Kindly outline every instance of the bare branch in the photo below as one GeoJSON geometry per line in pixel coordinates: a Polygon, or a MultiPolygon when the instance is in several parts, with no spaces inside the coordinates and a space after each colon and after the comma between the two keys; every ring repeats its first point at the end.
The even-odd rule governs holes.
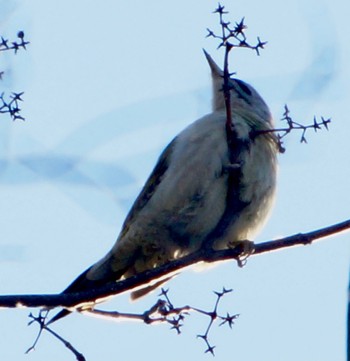
{"type": "MultiPolygon", "coordinates": [[[[20,120],[24,121],[25,119],[21,114],[21,110],[18,104],[23,101],[22,96],[24,92],[16,93],[14,92],[10,95],[5,95],[3,91],[0,96],[0,115],[5,113],[9,114],[13,121],[20,120]]],[[[16,34],[19,40],[9,43],[9,40],[4,38],[2,35],[0,38],[0,53],[5,51],[9,51],[13,50],[15,54],[21,49],[26,50],[26,46],[30,43],[24,39],[25,36],[23,31],[20,31],[16,34]]],[[[0,70],[0,80],[2,80],[5,72],[0,70]]]]}
{"type": "Polygon", "coordinates": [[[23,121],[26,119],[19,113],[21,112],[21,108],[19,106],[19,102],[23,102],[22,96],[24,93],[22,92],[20,93],[12,93],[9,97],[9,99],[5,99],[5,95],[3,92],[0,96],[0,114],[7,113],[9,114],[13,121],[17,120],[21,120],[23,121]]]}
{"type": "Polygon", "coordinates": [[[230,12],[225,11],[225,6],[222,6],[219,2],[218,6],[213,13],[219,15],[219,22],[221,29],[221,34],[217,35],[213,30],[207,28],[207,37],[211,37],[220,41],[218,48],[223,47],[232,49],[233,48],[245,48],[253,50],[260,56],[260,49],[263,49],[267,42],[262,41],[258,36],[256,44],[253,44],[247,41],[247,37],[245,33],[247,27],[245,23],[244,24],[245,19],[243,17],[240,22],[236,22],[234,26],[231,26],[231,22],[225,21],[224,16],[230,12]]]}
{"type": "MultiPolygon", "coordinates": [[[[59,306],[74,309],[88,302],[92,303],[96,300],[107,298],[126,292],[172,274],[175,274],[184,269],[200,262],[206,262],[210,263],[215,262],[233,259],[238,261],[244,251],[242,246],[240,245],[232,249],[229,249],[216,251],[205,248],[180,259],[175,260],[156,268],[136,275],[121,281],[109,283],[102,287],[87,291],[68,294],[50,294],[28,295],[6,295],[0,296],[0,307],[6,308],[25,307],[45,307],[50,308],[59,306]]],[[[350,219],[321,229],[306,233],[300,233],[287,237],[254,245],[254,251],[253,255],[257,255],[290,247],[300,245],[306,245],[322,238],[330,236],[346,230],[350,229],[350,219]]]]}
{"type": "Polygon", "coordinates": [[[66,340],[61,336],[50,328],[45,324],[47,313],[47,311],[45,316],[42,316],[42,314],[40,311],[39,316],[36,317],[31,314],[28,316],[33,320],[28,324],[38,323],[40,328],[39,331],[38,335],[35,340],[33,344],[26,352],[26,354],[27,354],[35,350],[36,344],[37,344],[39,340],[43,330],[45,330],[48,332],[61,342],[63,343],[66,348],[72,352],[75,356],[77,361],[86,361],[84,355],[79,352],[71,343],[66,340]]]}
{"type": "Polygon", "coordinates": [[[174,307],[168,296],[168,290],[162,289],[160,296],[164,299],[158,299],[156,303],[148,310],[140,314],[135,314],[110,311],[105,311],[94,309],[83,311],[82,312],[110,319],[118,319],[137,320],[147,324],[160,323],[165,323],[170,325],[172,329],[176,330],[177,334],[181,334],[181,327],[186,316],[193,312],[203,315],[209,318],[209,322],[205,332],[202,334],[196,336],[204,341],[207,347],[205,353],[211,353],[214,357],[214,348],[209,341],[209,334],[215,322],[219,320],[221,322],[219,326],[226,324],[231,328],[238,316],[238,314],[232,315],[228,314],[225,316],[220,315],[218,311],[220,300],[227,294],[232,292],[232,290],[223,288],[222,292],[213,292],[216,296],[216,300],[212,311],[207,311],[190,306],[174,307]]]}
{"type": "MultiPolygon", "coordinates": [[[[217,35],[213,30],[207,28],[207,37],[211,37],[220,41],[218,48],[225,47],[223,78],[223,86],[222,90],[225,101],[226,113],[226,132],[229,149],[231,149],[231,145],[232,139],[236,139],[236,134],[231,121],[232,117],[232,113],[230,97],[230,88],[229,84],[231,75],[236,74],[229,71],[229,54],[233,48],[245,48],[255,50],[256,54],[260,56],[260,50],[264,48],[267,42],[263,41],[258,36],[256,44],[252,44],[248,42],[245,32],[247,28],[244,17],[231,28],[230,23],[224,20],[224,15],[228,14],[224,6],[219,3],[214,13],[219,15],[219,22],[221,29],[221,35],[217,35]]],[[[297,130],[302,130],[300,141],[302,143],[307,143],[306,135],[307,129],[313,129],[316,131],[324,128],[328,130],[328,125],[332,119],[321,117],[320,122],[314,117],[313,123],[309,125],[305,125],[295,122],[291,117],[287,106],[285,104],[283,116],[281,120],[287,122],[287,127],[256,131],[251,134],[251,140],[262,134],[271,133],[277,133],[278,138],[277,143],[280,153],[286,152],[283,144],[282,139],[292,131],[297,130]]]]}
{"type": "Polygon", "coordinates": [[[282,128],[277,128],[266,130],[262,130],[256,131],[250,135],[253,140],[257,136],[268,133],[277,133],[278,139],[278,143],[280,151],[282,154],[285,150],[283,147],[282,139],[289,134],[292,130],[299,130],[303,132],[300,138],[300,143],[307,143],[306,136],[307,130],[312,129],[316,132],[319,130],[324,129],[328,130],[328,126],[331,122],[330,118],[325,119],[322,115],[320,121],[314,116],[312,124],[304,125],[293,120],[293,119],[290,115],[290,111],[287,105],[285,105],[284,110],[283,116],[280,120],[286,122],[287,126],[282,128]]]}
{"type": "Polygon", "coordinates": [[[24,39],[25,35],[23,31],[19,31],[16,36],[20,39],[16,41],[12,41],[9,45],[9,40],[1,36],[0,47],[0,52],[13,50],[15,54],[21,49],[22,49],[26,50],[26,46],[30,43],[24,39]]]}
{"type": "MultiPolygon", "coordinates": [[[[215,14],[219,14],[219,22],[221,29],[221,35],[218,35],[210,29],[207,29],[208,32],[207,37],[212,37],[220,41],[218,48],[223,47],[225,48],[223,76],[223,86],[222,90],[225,101],[226,115],[226,135],[228,146],[230,150],[230,154],[233,155],[234,151],[232,141],[240,139],[237,135],[232,123],[231,95],[230,78],[234,73],[230,73],[229,68],[229,57],[230,51],[234,48],[246,48],[257,51],[255,52],[260,56],[259,49],[263,49],[267,42],[262,42],[259,37],[255,46],[247,42],[247,37],[245,33],[247,27],[244,22],[244,18],[243,17],[239,23],[236,22],[232,28],[230,22],[224,21],[224,15],[228,14],[228,11],[225,11],[225,7],[219,3],[214,12],[215,14]]],[[[235,144],[235,147],[240,148],[237,144],[235,144]]]]}

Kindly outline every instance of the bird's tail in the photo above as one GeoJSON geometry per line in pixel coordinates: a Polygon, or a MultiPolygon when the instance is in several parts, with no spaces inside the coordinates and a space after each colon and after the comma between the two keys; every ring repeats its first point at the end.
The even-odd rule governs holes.
{"type": "Polygon", "coordinates": [[[45,325],[47,326],[51,324],[68,315],[72,312],[67,309],[64,309],[62,310],[49,320],[45,325]]]}
{"type": "MultiPolygon", "coordinates": [[[[106,283],[106,279],[100,280],[99,281],[89,280],[86,276],[89,271],[92,268],[90,267],[79,276],[64,290],[63,290],[61,294],[66,294],[75,293],[79,292],[93,289],[98,287],[106,283]]],[[[46,325],[47,325],[51,324],[68,315],[72,312],[67,309],[63,309],[47,322],[46,325]]]]}
{"type": "Polygon", "coordinates": [[[138,299],[144,296],[150,292],[154,290],[164,283],[170,280],[170,279],[175,276],[173,275],[163,279],[162,279],[153,284],[137,290],[132,292],[131,293],[130,297],[133,301],[138,299]]]}

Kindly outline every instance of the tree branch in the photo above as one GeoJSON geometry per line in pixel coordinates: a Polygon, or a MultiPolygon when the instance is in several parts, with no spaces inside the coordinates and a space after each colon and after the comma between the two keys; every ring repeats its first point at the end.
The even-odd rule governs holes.
{"type": "MultiPolygon", "coordinates": [[[[45,307],[50,308],[59,306],[73,309],[89,302],[93,305],[95,300],[101,301],[108,298],[134,289],[177,273],[186,268],[200,262],[205,262],[210,263],[228,260],[240,260],[240,257],[244,251],[242,244],[232,249],[215,251],[204,248],[180,259],[175,260],[156,268],[136,275],[121,281],[108,283],[102,287],[83,292],[67,294],[10,295],[6,295],[0,296],[0,307],[6,308],[27,307],[45,307]]],[[[332,235],[350,229],[350,219],[343,222],[339,223],[317,230],[306,233],[300,233],[287,237],[254,245],[254,251],[253,256],[294,246],[311,244],[312,242],[332,235]]]]}

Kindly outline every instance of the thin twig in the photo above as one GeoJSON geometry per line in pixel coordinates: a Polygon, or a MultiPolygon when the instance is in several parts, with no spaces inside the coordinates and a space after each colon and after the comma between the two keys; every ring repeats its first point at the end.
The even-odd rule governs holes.
{"type": "Polygon", "coordinates": [[[85,357],[69,342],[66,340],[61,336],[50,328],[45,324],[47,314],[43,317],[41,312],[40,311],[39,316],[36,317],[31,314],[28,316],[33,319],[32,320],[29,324],[30,325],[34,323],[38,323],[40,328],[37,336],[33,344],[26,352],[26,354],[31,352],[34,351],[37,344],[41,336],[43,330],[47,331],[48,332],[61,342],[63,343],[65,347],[69,349],[75,356],[77,361],[86,361],[85,357]]]}
{"type": "Polygon", "coordinates": [[[9,40],[4,38],[2,35],[0,38],[1,38],[0,45],[0,52],[13,50],[15,54],[21,49],[22,49],[26,50],[26,46],[30,43],[24,39],[25,35],[23,31],[18,31],[17,36],[19,39],[19,41],[15,41],[9,42],[9,40]]]}
{"type": "Polygon", "coordinates": [[[157,302],[147,310],[141,314],[117,312],[118,311],[107,311],[95,309],[80,311],[83,313],[87,313],[93,316],[102,316],[103,318],[114,319],[118,319],[135,320],[143,322],[147,324],[162,323],[170,324],[171,329],[177,330],[177,334],[180,334],[184,319],[192,312],[198,313],[207,317],[209,317],[209,322],[204,333],[196,336],[199,338],[203,339],[207,347],[205,353],[210,353],[214,356],[214,350],[215,346],[212,346],[209,340],[209,334],[214,324],[217,320],[221,320],[219,327],[227,323],[231,329],[235,319],[237,319],[239,315],[230,315],[228,312],[226,316],[221,316],[218,312],[219,304],[223,296],[233,291],[232,290],[223,288],[222,292],[214,292],[217,297],[212,311],[207,311],[191,306],[174,307],[168,296],[168,290],[163,289],[160,295],[162,298],[157,300],[157,302]]]}
{"type": "Polygon", "coordinates": [[[286,122],[287,126],[286,127],[269,129],[256,131],[252,132],[250,135],[252,139],[262,134],[272,133],[276,133],[278,137],[278,144],[281,152],[283,153],[285,150],[282,143],[282,139],[286,136],[292,131],[298,130],[302,131],[300,139],[300,143],[307,143],[306,134],[308,130],[312,129],[316,132],[319,130],[324,129],[328,130],[328,127],[331,122],[331,118],[324,118],[322,115],[319,120],[314,116],[312,124],[305,125],[295,121],[293,119],[290,115],[290,111],[287,105],[285,105],[284,110],[283,116],[280,120],[286,122]]]}
{"type": "MultiPolygon", "coordinates": [[[[22,98],[23,92],[18,92],[20,93],[13,92],[9,95],[5,95],[3,91],[0,96],[0,114],[8,113],[13,120],[20,120],[24,121],[25,119],[21,114],[21,110],[18,104],[23,101],[22,98]]],[[[25,36],[23,31],[20,31],[16,34],[19,40],[10,42],[2,36],[0,38],[0,53],[6,51],[11,51],[13,50],[15,54],[21,49],[26,50],[26,46],[30,43],[24,39],[25,36]]],[[[5,72],[0,70],[0,80],[2,80],[5,72]]]]}

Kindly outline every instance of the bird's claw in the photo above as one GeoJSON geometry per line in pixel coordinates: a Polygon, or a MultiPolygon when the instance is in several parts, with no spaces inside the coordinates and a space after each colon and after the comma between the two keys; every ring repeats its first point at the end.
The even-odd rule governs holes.
{"type": "Polygon", "coordinates": [[[229,248],[233,248],[240,247],[242,250],[240,254],[236,258],[238,266],[241,268],[245,266],[249,257],[250,256],[254,253],[255,249],[254,242],[247,240],[239,240],[241,241],[237,241],[229,242],[228,246],[229,248]]]}

